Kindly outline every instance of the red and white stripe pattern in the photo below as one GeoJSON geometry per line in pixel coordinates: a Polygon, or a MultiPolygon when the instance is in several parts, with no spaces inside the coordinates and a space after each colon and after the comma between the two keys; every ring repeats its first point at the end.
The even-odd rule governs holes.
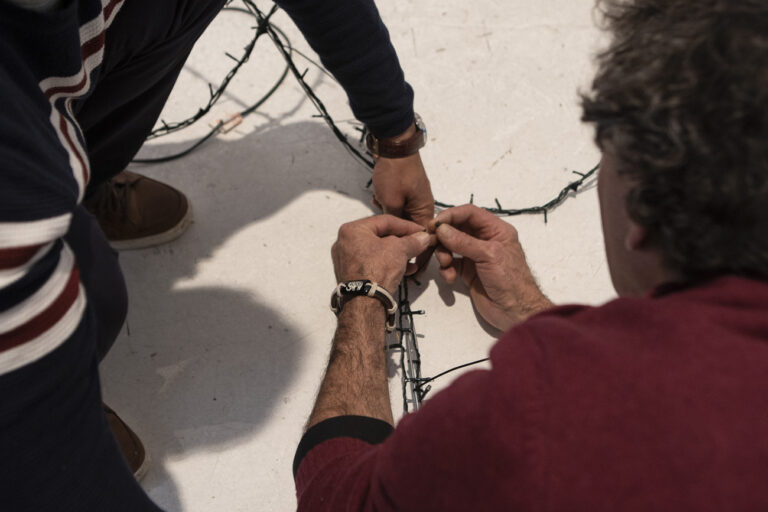
{"type": "MultiPolygon", "coordinates": [[[[67,245],[63,243],[57,267],[46,282],[29,297],[10,308],[0,312],[0,376],[37,360],[54,350],[70,337],[79,324],[86,307],[86,294],[80,282],[79,272],[74,255],[67,245]]],[[[124,0],[102,0],[102,10],[98,16],[81,26],[79,33],[82,63],[79,71],[71,76],[53,77],[42,80],[39,85],[51,105],[50,121],[62,145],[69,156],[69,163],[78,187],[78,204],[82,199],[90,174],[88,157],[81,142],[82,136],[71,110],[72,101],[87,94],[92,86],[91,73],[103,60],[106,30],[114,19],[124,0]]],[[[66,235],[71,221],[71,212],[53,217],[27,222],[0,222],[0,288],[5,288],[23,278],[36,262],[54,250],[55,241],[66,235]]]]}
{"type": "Polygon", "coordinates": [[[86,304],[86,297],[79,278],[79,272],[72,251],[65,245],[60,255],[59,263],[47,282],[27,299],[11,308],[0,313],[0,374],[9,372],[34,361],[44,356],[59,346],[71,335],[80,323],[86,304]]]}
{"type": "Polygon", "coordinates": [[[81,46],[82,67],[77,73],[64,77],[48,77],[38,84],[52,106],[50,121],[61,143],[69,155],[69,162],[79,189],[78,202],[81,201],[90,176],[90,171],[88,157],[80,141],[79,129],[71,109],[71,105],[73,100],[86,94],[91,88],[91,73],[103,61],[106,29],[111,25],[124,0],[102,0],[102,11],[99,16],[81,26],[79,33],[81,46]]]}

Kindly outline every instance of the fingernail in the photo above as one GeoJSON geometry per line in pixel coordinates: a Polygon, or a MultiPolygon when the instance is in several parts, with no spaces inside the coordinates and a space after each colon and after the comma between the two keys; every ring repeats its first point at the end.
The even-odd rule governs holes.
{"type": "MultiPolygon", "coordinates": [[[[442,227],[441,233],[440,233],[443,238],[449,238],[453,236],[453,229],[450,225],[446,224],[440,224],[439,228],[440,227],[442,227]]],[[[437,233],[437,228],[436,231],[437,233]]]]}
{"type": "Polygon", "coordinates": [[[428,233],[424,232],[418,232],[414,234],[414,238],[421,244],[423,245],[427,245],[428,244],[430,239],[430,235],[428,233]]]}

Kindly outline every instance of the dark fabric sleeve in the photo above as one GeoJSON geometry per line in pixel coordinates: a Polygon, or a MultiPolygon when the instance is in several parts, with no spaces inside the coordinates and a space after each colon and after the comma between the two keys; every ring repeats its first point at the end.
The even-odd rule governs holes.
{"type": "Polygon", "coordinates": [[[318,54],[323,64],[339,81],[347,93],[353,113],[378,137],[394,136],[405,131],[413,121],[413,90],[406,82],[395,51],[373,0],[335,0],[331,2],[320,0],[276,0],[277,4],[286,11],[302,32],[310,45],[318,54]]]}
{"type": "Polygon", "coordinates": [[[345,437],[357,439],[372,445],[381,443],[392,433],[393,427],[387,422],[374,418],[350,415],[331,418],[323,421],[308,429],[300,441],[294,458],[293,467],[294,479],[302,460],[311,449],[325,441],[336,438],[345,437]]]}
{"type": "Polygon", "coordinates": [[[519,428],[524,418],[496,392],[498,377],[491,371],[474,371],[464,375],[448,388],[430,398],[419,411],[403,418],[390,436],[380,444],[371,445],[352,438],[334,438],[316,444],[305,456],[296,473],[298,511],[353,511],[506,510],[509,496],[519,490],[511,473],[521,467],[523,457],[520,452],[521,440],[527,434],[519,428]]]}

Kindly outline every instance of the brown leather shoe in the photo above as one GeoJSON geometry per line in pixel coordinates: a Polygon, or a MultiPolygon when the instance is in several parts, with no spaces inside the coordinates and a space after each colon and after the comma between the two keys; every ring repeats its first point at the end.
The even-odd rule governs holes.
{"type": "Polygon", "coordinates": [[[189,226],[192,220],[192,210],[186,197],[179,191],[165,184],[142,175],[127,171],[123,171],[101,186],[87,202],[86,207],[96,218],[113,248],[117,250],[139,249],[159,245],[178,238],[189,226]]]}
{"type": "Polygon", "coordinates": [[[108,424],[126,462],[137,480],[141,480],[146,473],[148,466],[148,459],[143,445],[138,437],[108,405],[104,404],[103,405],[108,424]]]}

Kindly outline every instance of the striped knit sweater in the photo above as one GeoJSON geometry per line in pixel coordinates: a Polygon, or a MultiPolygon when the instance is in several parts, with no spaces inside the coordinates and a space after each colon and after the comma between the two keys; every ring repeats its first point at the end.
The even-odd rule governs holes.
{"type": "MultiPolygon", "coordinates": [[[[105,46],[105,32],[119,12],[125,0],[76,0],[64,2],[54,11],[39,13],[0,1],[0,376],[44,357],[71,337],[84,318],[88,301],[74,254],[63,239],[89,183],[90,169],[84,137],[73,114],[72,103],[87,97],[98,79],[105,46]]],[[[335,74],[347,92],[354,114],[382,137],[403,132],[413,119],[413,92],[405,81],[386,29],[372,1],[345,0],[329,4],[320,0],[282,0],[278,2],[289,13],[328,68],[335,74]]]]}
{"type": "Polygon", "coordinates": [[[68,231],[74,210],[83,198],[90,171],[84,139],[72,112],[72,103],[90,92],[104,54],[105,31],[120,10],[124,0],[94,0],[86,2],[71,2],[62,9],[42,16],[8,5],[0,5],[0,57],[0,186],[0,374],[5,374],[41,358],[55,349],[70,337],[83,319],[87,300],[73,253],[62,238],[68,231]],[[26,16],[36,16],[38,32],[29,32],[26,16]]]}

